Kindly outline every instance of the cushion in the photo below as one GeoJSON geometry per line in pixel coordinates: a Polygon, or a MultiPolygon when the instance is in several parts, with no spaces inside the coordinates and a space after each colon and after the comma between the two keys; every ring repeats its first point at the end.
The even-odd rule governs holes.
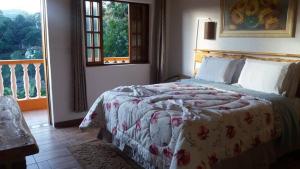
{"type": "Polygon", "coordinates": [[[292,63],[290,67],[287,74],[287,77],[284,82],[284,91],[286,91],[286,96],[291,97],[291,98],[296,97],[297,91],[299,86],[300,74],[300,63],[292,63]]]}
{"type": "Polygon", "coordinates": [[[245,63],[245,60],[243,59],[240,59],[236,60],[237,63],[235,71],[232,78],[232,84],[237,83],[240,76],[240,75],[245,63]]]}
{"type": "Polygon", "coordinates": [[[267,61],[250,59],[246,59],[246,61],[238,81],[238,84],[245,88],[249,89],[263,92],[267,93],[282,94],[286,93],[288,88],[286,84],[287,73],[291,64],[292,63],[283,62],[279,62],[267,61]]]}
{"type": "Polygon", "coordinates": [[[203,60],[203,61],[197,75],[196,74],[196,79],[199,79],[208,81],[224,83],[228,83],[228,84],[232,82],[232,78],[236,70],[236,68],[240,62],[240,60],[233,59],[229,59],[216,57],[205,57],[203,60]]]}

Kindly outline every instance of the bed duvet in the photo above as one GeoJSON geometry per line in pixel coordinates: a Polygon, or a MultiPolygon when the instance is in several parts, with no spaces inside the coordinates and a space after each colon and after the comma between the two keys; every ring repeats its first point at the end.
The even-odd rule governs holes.
{"type": "Polygon", "coordinates": [[[98,127],[108,130],[118,142],[120,149],[124,149],[124,145],[131,147],[133,154],[133,159],[137,161],[146,168],[167,168],[210,169],[221,160],[236,156],[245,151],[276,138],[280,135],[280,129],[276,115],[272,109],[272,103],[266,100],[246,95],[203,86],[176,82],[153,85],[141,86],[129,86],[119,87],[104,93],[97,99],[91,108],[80,126],[81,130],[91,127],[98,127]]]}

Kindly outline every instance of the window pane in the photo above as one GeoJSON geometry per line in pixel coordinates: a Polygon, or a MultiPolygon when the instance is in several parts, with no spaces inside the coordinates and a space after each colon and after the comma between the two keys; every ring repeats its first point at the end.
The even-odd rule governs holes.
{"type": "Polygon", "coordinates": [[[132,33],[137,33],[137,26],[136,21],[130,21],[132,22],[131,27],[132,28],[130,28],[132,33]]]}
{"type": "Polygon", "coordinates": [[[131,59],[136,60],[136,49],[132,49],[134,50],[131,50],[131,59]]]}
{"type": "Polygon", "coordinates": [[[91,10],[90,9],[91,5],[90,7],[90,1],[85,1],[86,11],[86,15],[91,15],[91,10]]]}
{"type": "Polygon", "coordinates": [[[92,31],[91,28],[91,18],[90,17],[86,17],[86,31],[92,31]]]}
{"type": "Polygon", "coordinates": [[[103,53],[104,57],[128,57],[129,55],[128,49],[129,44],[128,33],[128,3],[115,2],[109,1],[102,1],[103,5],[102,4],[103,10],[103,53]]]}
{"type": "Polygon", "coordinates": [[[142,36],[141,35],[137,35],[137,46],[140,47],[141,46],[142,36]]]}
{"type": "Polygon", "coordinates": [[[94,18],[94,30],[95,32],[99,32],[100,31],[99,26],[99,18],[94,18]]]}
{"type": "Polygon", "coordinates": [[[141,56],[141,49],[139,48],[137,48],[136,53],[136,58],[139,58],[140,60],[141,56]]]}
{"type": "Polygon", "coordinates": [[[96,48],[98,49],[95,49],[95,61],[98,62],[100,61],[101,56],[100,49],[96,48]]]}
{"type": "Polygon", "coordinates": [[[93,60],[93,49],[87,49],[87,54],[88,62],[92,62],[93,60]]]}
{"type": "Polygon", "coordinates": [[[95,16],[99,16],[99,3],[97,2],[93,2],[93,15],[95,16]]]}
{"type": "Polygon", "coordinates": [[[141,33],[142,31],[142,23],[141,22],[137,22],[137,33],[141,33]]]}
{"type": "Polygon", "coordinates": [[[95,40],[94,41],[94,46],[96,47],[100,47],[100,34],[99,33],[95,33],[94,36],[95,40]]]}
{"type": "Polygon", "coordinates": [[[136,41],[137,41],[136,37],[138,36],[135,35],[131,35],[131,46],[136,47],[137,45],[136,41]]]}
{"type": "Polygon", "coordinates": [[[92,34],[91,33],[87,33],[87,47],[92,47],[92,43],[93,45],[92,40],[92,34]]]}

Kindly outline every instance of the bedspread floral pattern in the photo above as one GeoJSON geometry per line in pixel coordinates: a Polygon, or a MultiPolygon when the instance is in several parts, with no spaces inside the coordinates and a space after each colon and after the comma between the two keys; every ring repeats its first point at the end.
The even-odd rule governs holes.
{"type": "Polygon", "coordinates": [[[210,169],[221,160],[235,156],[251,148],[268,141],[277,136],[274,125],[274,115],[270,102],[250,96],[216,89],[176,82],[177,83],[169,83],[144,86],[136,86],[120,87],[102,94],[94,104],[85,118],[80,127],[85,128],[96,126],[105,127],[119,140],[139,151],[142,156],[152,162],[153,165],[159,168],[169,168],[210,169]]]}

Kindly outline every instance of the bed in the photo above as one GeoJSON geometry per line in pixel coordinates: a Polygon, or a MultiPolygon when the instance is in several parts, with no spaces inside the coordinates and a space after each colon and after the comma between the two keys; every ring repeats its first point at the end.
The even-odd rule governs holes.
{"type": "MultiPolygon", "coordinates": [[[[299,142],[299,111],[297,97],[291,98],[279,95],[249,90],[238,86],[198,79],[188,79],[175,82],[140,86],[122,86],[103,93],[94,103],[80,126],[81,130],[91,127],[100,127],[100,136],[107,132],[111,134],[114,144],[122,150],[129,148],[131,158],[145,168],[195,168],[199,169],[222,168],[243,168],[247,166],[251,168],[265,168],[280,155],[296,149],[299,142]],[[258,162],[251,161],[251,165],[247,165],[249,158],[259,157],[258,162]],[[253,155],[259,153],[261,155],[253,155]]],[[[195,68],[198,63],[203,62],[203,58],[209,54],[215,57],[263,59],[290,62],[295,62],[299,60],[296,56],[284,55],[268,57],[264,54],[235,52],[215,51],[198,51],[195,60],[195,68]]]]}

